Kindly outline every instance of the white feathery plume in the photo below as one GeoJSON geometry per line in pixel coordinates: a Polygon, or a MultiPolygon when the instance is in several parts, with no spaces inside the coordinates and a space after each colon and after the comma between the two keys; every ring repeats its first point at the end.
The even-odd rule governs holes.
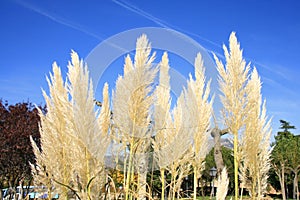
{"type": "Polygon", "coordinates": [[[242,50],[240,50],[240,45],[238,42],[234,32],[230,36],[229,41],[229,45],[230,53],[225,45],[223,45],[224,52],[226,60],[226,69],[220,60],[214,55],[216,62],[219,75],[219,84],[220,90],[222,94],[220,98],[223,105],[223,109],[222,114],[225,124],[228,128],[230,133],[232,133],[234,137],[234,171],[235,193],[235,200],[239,199],[238,198],[238,165],[239,161],[238,154],[238,137],[244,125],[248,110],[246,109],[247,101],[247,89],[246,89],[248,78],[248,74],[250,67],[245,61],[242,56],[242,50]]]}
{"type": "Polygon", "coordinates": [[[197,181],[201,174],[203,168],[202,165],[209,150],[208,147],[208,137],[207,130],[209,129],[212,110],[212,101],[209,101],[210,85],[210,81],[206,86],[205,79],[205,70],[202,58],[200,53],[198,53],[195,59],[195,65],[194,63],[195,71],[195,81],[190,74],[190,78],[188,82],[188,87],[185,91],[185,101],[186,108],[189,108],[189,119],[184,119],[190,121],[193,132],[193,146],[192,151],[194,155],[193,159],[192,164],[194,171],[194,199],[196,199],[196,193],[197,181]]]}
{"type": "Polygon", "coordinates": [[[228,190],[229,181],[226,167],[225,166],[222,170],[221,174],[218,178],[218,182],[217,186],[218,184],[216,195],[216,200],[225,200],[228,190]]]}
{"type": "Polygon", "coordinates": [[[157,152],[155,152],[160,158],[164,158],[159,161],[160,168],[170,168],[171,165],[180,165],[180,160],[185,160],[186,156],[190,158],[190,151],[192,144],[192,138],[195,128],[192,123],[194,119],[191,117],[191,113],[196,112],[185,104],[185,100],[184,93],[180,93],[182,94],[177,98],[177,102],[171,113],[173,120],[170,121],[170,125],[168,129],[168,134],[165,134],[164,136],[166,144],[157,152]]]}
{"type": "Polygon", "coordinates": [[[194,115],[192,118],[195,120],[193,126],[198,128],[194,131],[193,140],[195,156],[195,164],[197,163],[200,167],[208,152],[208,137],[207,130],[209,129],[212,110],[212,101],[209,101],[210,87],[210,80],[206,86],[205,79],[205,70],[202,58],[200,53],[198,53],[195,59],[195,81],[190,74],[190,79],[188,82],[188,89],[186,95],[188,98],[186,103],[191,105],[191,110],[194,110],[194,115]]]}
{"type": "Polygon", "coordinates": [[[134,67],[131,59],[129,55],[127,55],[125,59],[124,70],[124,76],[133,70],[134,70],[134,67]]]}
{"type": "Polygon", "coordinates": [[[53,185],[57,190],[63,199],[67,194],[67,188],[61,186],[58,182],[68,185],[72,178],[71,170],[73,166],[74,147],[72,142],[72,137],[68,133],[68,129],[71,125],[70,114],[67,112],[71,106],[71,105],[68,99],[68,93],[61,74],[60,68],[54,62],[53,67],[53,72],[47,80],[49,86],[50,96],[47,95],[45,91],[42,92],[45,99],[47,108],[47,113],[45,116],[41,111],[39,112],[41,120],[40,128],[41,140],[41,153],[33,142],[33,147],[36,157],[37,167],[35,173],[37,179],[34,181],[41,182],[44,184],[49,185],[49,179],[53,181],[53,185]],[[44,176],[47,172],[48,176],[44,176]]]}
{"type": "Polygon", "coordinates": [[[267,119],[265,101],[262,105],[261,88],[261,82],[256,68],[254,68],[247,86],[248,94],[248,102],[247,106],[248,112],[245,129],[242,135],[241,140],[241,145],[240,149],[241,153],[241,168],[240,177],[244,185],[249,187],[247,189],[250,191],[252,198],[262,198],[266,191],[267,182],[268,176],[268,172],[270,168],[270,155],[271,151],[269,142],[270,138],[271,130],[270,125],[271,121],[267,119]]]}
{"type": "Polygon", "coordinates": [[[246,114],[246,112],[244,108],[246,103],[246,97],[245,99],[246,91],[245,87],[248,79],[248,73],[250,69],[250,65],[246,65],[246,63],[242,56],[242,50],[240,50],[240,45],[238,42],[234,32],[230,36],[229,41],[229,45],[230,53],[225,45],[223,45],[224,52],[226,60],[226,69],[220,60],[214,55],[215,61],[216,59],[217,69],[219,73],[219,84],[220,90],[222,94],[220,98],[224,108],[222,113],[225,121],[225,125],[230,128],[230,132],[236,135],[243,125],[246,114]]]}
{"type": "Polygon", "coordinates": [[[68,89],[71,99],[72,107],[71,111],[74,120],[72,129],[70,129],[70,135],[74,135],[81,145],[77,145],[78,155],[77,153],[78,159],[74,160],[76,164],[74,168],[76,180],[78,187],[78,191],[81,191],[81,194],[96,197],[101,187],[100,172],[103,172],[104,168],[103,167],[105,154],[109,144],[108,129],[110,121],[110,114],[108,100],[108,86],[105,84],[103,98],[106,98],[99,116],[94,112],[95,107],[92,82],[89,78],[89,75],[87,67],[75,52],[72,52],[71,56],[73,61],[68,64],[68,81],[69,79],[68,89]],[[100,127],[99,117],[103,122],[100,127]],[[88,186],[92,186],[89,189],[88,186]]]}
{"type": "Polygon", "coordinates": [[[108,131],[110,122],[110,111],[108,89],[108,85],[106,82],[103,89],[103,100],[101,110],[99,117],[95,111],[95,107],[92,82],[89,78],[89,75],[87,66],[83,64],[83,61],[79,59],[78,55],[74,52],[72,52],[72,63],[69,63],[68,70],[68,76],[69,82],[68,88],[71,98],[73,115],[74,117],[74,129],[73,133],[83,141],[88,150],[94,158],[103,163],[105,154],[109,143],[108,131]],[[100,144],[103,148],[98,148],[100,144]]]}
{"type": "Polygon", "coordinates": [[[168,158],[165,157],[161,157],[160,158],[161,154],[157,153],[163,148],[168,145],[169,141],[168,138],[173,130],[172,129],[170,109],[171,99],[170,94],[170,90],[169,79],[170,81],[169,72],[169,65],[168,54],[165,52],[163,55],[161,63],[159,65],[160,69],[159,78],[159,84],[156,88],[155,92],[154,113],[154,124],[155,138],[153,141],[153,145],[155,154],[159,167],[163,167],[162,161],[168,158]]]}
{"type": "Polygon", "coordinates": [[[262,133],[263,137],[261,141],[261,152],[258,157],[259,163],[259,172],[258,176],[260,180],[259,181],[257,186],[261,188],[258,190],[258,194],[262,195],[266,194],[267,190],[269,171],[271,167],[271,158],[272,148],[270,148],[270,138],[272,133],[271,122],[272,119],[267,117],[266,112],[266,101],[264,101],[261,114],[260,119],[263,125],[261,135],[262,133]]]}
{"type": "Polygon", "coordinates": [[[150,65],[154,61],[155,53],[150,57],[150,53],[151,47],[146,36],[142,35],[137,41],[136,53],[135,58],[135,62],[132,69],[132,63],[127,56],[124,68],[124,76],[119,76],[116,84],[116,88],[113,94],[113,105],[114,121],[120,132],[123,136],[128,138],[133,137],[142,138],[146,137],[149,126],[150,118],[150,109],[153,98],[150,94],[152,90],[152,86],[157,70],[150,65]]]}
{"type": "Polygon", "coordinates": [[[171,102],[170,91],[169,62],[168,55],[165,51],[162,57],[162,60],[159,65],[159,84],[156,88],[154,95],[155,95],[154,108],[154,123],[155,139],[152,140],[152,144],[154,152],[155,163],[156,161],[160,170],[162,186],[161,191],[161,198],[164,199],[165,195],[165,171],[166,166],[163,161],[168,160],[169,155],[159,153],[163,148],[168,147],[170,141],[169,138],[172,131],[172,121],[170,111],[170,106],[171,102]]]}
{"type": "MultiPolygon", "coordinates": [[[[162,161],[161,166],[166,166],[171,163],[182,158],[183,154],[187,152],[192,145],[194,139],[198,142],[196,147],[198,151],[197,155],[204,159],[207,152],[208,151],[206,147],[207,136],[206,132],[208,128],[211,110],[211,103],[212,102],[208,103],[209,90],[208,86],[205,90],[205,82],[203,65],[200,53],[195,60],[195,65],[196,81],[191,78],[188,84],[188,90],[184,89],[183,93],[179,96],[177,100],[177,104],[174,108],[172,113],[173,117],[173,125],[165,131],[171,132],[164,136],[169,144],[164,148],[158,152],[162,156],[160,157],[167,158],[162,161]]],[[[165,101],[164,100],[165,104],[169,101],[165,101]]],[[[159,115],[162,116],[169,116],[167,115],[159,115]]],[[[161,95],[167,95],[166,93],[161,95]]],[[[166,119],[165,122],[169,122],[166,119]]]]}
{"type": "Polygon", "coordinates": [[[241,182],[250,192],[253,198],[260,198],[265,191],[266,185],[267,172],[269,169],[269,158],[270,151],[269,147],[270,129],[270,121],[268,121],[265,112],[265,104],[262,105],[261,94],[261,83],[256,68],[249,76],[250,65],[247,66],[242,56],[242,51],[234,33],[230,35],[229,43],[230,53],[224,45],[224,49],[226,60],[226,67],[215,57],[219,74],[219,83],[222,94],[221,99],[223,106],[223,119],[225,120],[225,124],[234,137],[234,150],[235,184],[235,200],[238,196],[238,167],[241,182]]]}
{"type": "MultiPolygon", "coordinates": [[[[170,120],[170,122],[167,121],[167,126],[165,134],[163,136],[159,135],[156,140],[164,140],[162,141],[154,141],[162,145],[160,147],[155,149],[155,153],[158,159],[159,169],[168,170],[171,175],[171,181],[170,186],[173,190],[169,190],[173,200],[174,198],[182,178],[186,176],[190,171],[190,166],[189,162],[192,158],[191,150],[193,128],[189,117],[190,113],[190,108],[186,108],[185,102],[184,93],[180,93],[182,94],[178,97],[176,106],[173,108],[172,113],[173,116],[170,120]]],[[[165,174],[161,173],[162,182],[165,174]]],[[[163,133],[158,133],[159,134],[163,133]]]]}
{"type": "MultiPolygon", "coordinates": [[[[45,169],[48,175],[57,189],[61,198],[67,198],[67,192],[71,190],[76,193],[77,197],[84,198],[94,198],[98,195],[101,186],[99,174],[103,169],[103,164],[107,143],[108,134],[107,129],[110,117],[107,113],[107,108],[103,109],[100,115],[102,123],[99,123],[99,117],[94,111],[93,91],[92,84],[88,76],[88,70],[75,52],[71,53],[72,60],[69,64],[68,69],[68,81],[64,84],[59,67],[54,62],[53,69],[53,75],[50,73],[50,79],[47,79],[50,91],[50,97],[43,91],[44,97],[46,101],[48,111],[45,115],[40,112],[41,120],[40,132],[41,134],[41,144],[42,152],[33,144],[35,151],[38,171],[34,171],[36,175],[40,174],[45,169]]],[[[46,181],[40,176],[40,181],[46,181]]],[[[106,97],[105,105],[108,106],[106,97]]]]}
{"type": "MultiPolygon", "coordinates": [[[[116,88],[113,94],[113,118],[115,127],[117,128],[118,134],[125,148],[129,147],[129,157],[127,171],[127,175],[125,185],[125,198],[128,199],[129,195],[129,187],[131,184],[132,174],[134,169],[133,162],[142,163],[146,162],[145,151],[149,146],[146,140],[150,141],[151,134],[149,130],[151,118],[151,107],[153,103],[153,83],[158,69],[153,67],[152,64],[155,58],[155,52],[150,57],[151,50],[151,46],[145,34],[137,39],[134,62],[133,64],[129,56],[126,57],[125,61],[123,77],[119,76],[116,84],[116,88]]],[[[143,175],[144,169],[142,173],[140,170],[139,177],[139,181],[145,181],[143,175]]],[[[139,194],[144,193],[144,187],[139,189],[139,194]]]]}

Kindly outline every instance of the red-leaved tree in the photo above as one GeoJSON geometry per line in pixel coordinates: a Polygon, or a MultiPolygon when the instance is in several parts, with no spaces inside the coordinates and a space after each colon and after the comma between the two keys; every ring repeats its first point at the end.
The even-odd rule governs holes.
{"type": "Polygon", "coordinates": [[[7,101],[6,102],[0,101],[0,187],[10,187],[14,188],[22,182],[30,182],[31,178],[31,170],[28,162],[35,163],[35,159],[30,140],[31,135],[38,145],[40,138],[39,129],[39,124],[38,126],[40,120],[37,109],[35,107],[32,103],[18,103],[14,105],[9,105],[7,101]]]}

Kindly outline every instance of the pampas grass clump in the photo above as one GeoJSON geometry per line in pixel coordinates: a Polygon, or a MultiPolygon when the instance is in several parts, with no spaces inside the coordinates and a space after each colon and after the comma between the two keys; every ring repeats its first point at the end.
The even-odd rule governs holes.
{"type": "MultiPolygon", "coordinates": [[[[54,62],[53,72],[47,79],[49,87],[49,94],[43,91],[48,111],[45,115],[40,110],[41,122],[40,126],[41,140],[40,150],[32,139],[32,144],[36,158],[36,165],[32,165],[33,176],[36,185],[45,185],[48,189],[48,196],[51,200],[52,193],[59,193],[62,199],[76,198],[81,199],[101,199],[105,178],[104,158],[110,143],[118,144],[109,149],[117,156],[123,157],[122,165],[124,172],[124,178],[121,184],[125,187],[125,200],[152,198],[152,193],[146,182],[149,154],[149,150],[153,146],[155,165],[160,171],[162,184],[161,196],[164,200],[166,187],[169,187],[168,199],[180,198],[180,189],[184,178],[193,173],[194,177],[193,198],[197,197],[197,183],[202,173],[204,160],[208,152],[208,131],[211,127],[211,122],[213,98],[210,94],[210,81],[206,82],[205,69],[201,54],[196,54],[194,77],[190,75],[186,86],[176,100],[176,105],[171,106],[169,63],[168,53],[164,53],[158,66],[154,66],[155,53],[151,53],[151,45],[145,34],[137,39],[134,60],[128,55],[125,59],[123,74],[119,76],[110,102],[107,83],[103,89],[103,98],[101,110],[95,108],[93,89],[87,67],[74,51],[71,55],[71,61],[68,66],[67,80],[63,81],[62,75],[59,67],[54,62]],[[165,175],[171,174],[171,180],[166,186],[165,175]],[[156,75],[159,74],[159,82],[155,88],[156,75]]],[[[250,66],[243,60],[241,48],[233,32],[229,40],[229,51],[224,44],[224,52],[226,60],[226,66],[215,56],[219,78],[219,82],[223,107],[222,114],[225,125],[234,138],[235,198],[238,198],[238,169],[240,174],[240,179],[251,193],[252,198],[261,198],[266,190],[268,171],[270,167],[269,161],[270,151],[269,147],[270,123],[267,119],[265,103],[261,101],[261,81],[255,68],[250,74],[250,66]]],[[[218,181],[217,199],[225,199],[228,187],[228,179],[225,167],[218,181]]]]}
{"type": "Polygon", "coordinates": [[[241,160],[240,173],[240,177],[242,184],[250,193],[252,199],[261,199],[267,191],[267,184],[268,174],[270,167],[270,153],[271,155],[270,140],[271,130],[270,125],[271,121],[267,119],[266,112],[266,104],[265,100],[262,104],[261,89],[261,82],[257,70],[254,68],[249,81],[247,88],[249,96],[247,105],[248,113],[244,131],[242,135],[240,147],[240,156],[241,160]]]}
{"type": "Polygon", "coordinates": [[[250,74],[250,65],[246,63],[242,56],[242,51],[234,32],[229,37],[229,51],[224,44],[224,52],[226,60],[226,68],[219,59],[214,55],[216,61],[219,74],[219,81],[220,89],[222,93],[221,97],[221,101],[223,105],[222,115],[226,125],[234,138],[234,167],[235,189],[235,199],[237,200],[239,187],[238,176],[240,173],[240,179],[244,186],[249,190],[250,194],[253,199],[261,199],[266,190],[268,173],[270,166],[270,146],[269,141],[271,130],[270,125],[270,121],[267,120],[265,103],[261,105],[261,83],[256,68],[250,74]]]}
{"type": "Polygon", "coordinates": [[[125,187],[125,199],[131,198],[134,196],[138,196],[143,199],[146,194],[146,177],[147,173],[146,164],[146,155],[147,151],[150,146],[149,140],[150,142],[151,135],[149,128],[152,114],[150,109],[153,103],[152,85],[158,69],[151,65],[155,58],[155,53],[151,55],[151,46],[145,34],[143,35],[137,39],[136,48],[136,52],[133,63],[129,56],[126,57],[124,68],[124,75],[118,77],[116,84],[116,88],[113,94],[113,120],[117,130],[118,137],[121,139],[125,153],[129,157],[124,169],[126,176],[124,185],[125,187]],[[136,184],[134,180],[134,172],[138,170],[138,180],[139,184],[136,184]],[[137,191],[129,187],[133,185],[138,185],[137,191]],[[138,166],[142,166],[141,167],[137,169],[138,166]]]}
{"type": "Polygon", "coordinates": [[[53,67],[53,72],[48,80],[50,95],[48,96],[44,90],[43,93],[46,103],[48,112],[45,115],[40,111],[41,122],[40,126],[41,142],[41,149],[38,148],[32,139],[37,166],[32,166],[34,178],[37,185],[41,184],[47,186],[49,199],[54,189],[60,196],[60,198],[65,199],[75,196],[80,199],[92,199],[99,198],[104,179],[104,158],[109,142],[108,132],[109,128],[110,113],[108,91],[108,86],[104,85],[103,95],[104,99],[102,109],[100,114],[95,113],[95,108],[92,84],[89,78],[87,68],[74,51],[71,55],[72,61],[68,66],[68,79],[64,83],[60,69],[54,62],[53,67]]]}

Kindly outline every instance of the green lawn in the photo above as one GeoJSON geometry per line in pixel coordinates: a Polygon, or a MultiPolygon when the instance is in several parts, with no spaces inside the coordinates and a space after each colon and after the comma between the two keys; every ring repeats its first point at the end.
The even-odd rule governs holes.
{"type": "MultiPolygon", "coordinates": [[[[204,196],[206,197],[197,197],[197,200],[210,200],[210,197],[208,196],[204,196]]],[[[234,196],[228,196],[227,195],[226,200],[230,200],[231,198],[234,199],[234,196]]],[[[181,200],[191,200],[194,198],[181,198],[181,200]]],[[[250,197],[248,196],[244,196],[243,199],[244,200],[248,199],[250,197]]],[[[216,200],[216,198],[214,197],[212,197],[212,200],[216,200]]]]}
{"type": "MultiPolygon", "coordinates": [[[[197,197],[197,200],[210,200],[210,197],[208,196],[204,196],[206,197],[197,197]]],[[[231,198],[234,199],[234,196],[228,196],[227,195],[226,200],[230,200],[231,198]]],[[[183,198],[180,200],[191,200],[194,198],[183,198]]],[[[249,199],[249,196],[245,196],[244,195],[243,200],[245,200],[249,199]]],[[[283,198],[274,198],[274,200],[278,200],[283,198]]],[[[214,200],[217,198],[213,197],[212,200],[214,200]]],[[[286,199],[289,200],[293,200],[291,199],[286,199]]]]}

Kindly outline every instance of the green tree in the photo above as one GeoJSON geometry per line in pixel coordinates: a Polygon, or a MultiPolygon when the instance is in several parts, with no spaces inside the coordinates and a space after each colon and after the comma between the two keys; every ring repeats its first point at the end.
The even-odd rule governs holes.
{"type": "Polygon", "coordinates": [[[285,186],[285,174],[287,173],[286,169],[292,169],[296,172],[298,173],[298,169],[293,165],[296,165],[293,160],[295,157],[296,147],[298,143],[294,141],[296,140],[295,139],[294,135],[290,132],[290,129],[295,129],[295,127],[290,125],[290,123],[286,121],[282,120],[280,120],[281,125],[279,129],[283,129],[283,131],[279,131],[275,137],[275,141],[272,145],[273,149],[271,157],[272,157],[272,163],[273,169],[276,174],[277,175],[279,180],[282,193],[282,197],[284,200],[286,199],[285,186]],[[293,164],[290,163],[292,160],[293,164]]]}
{"type": "Polygon", "coordinates": [[[292,134],[290,130],[292,129],[296,129],[296,127],[292,125],[288,122],[284,120],[280,120],[281,125],[280,129],[284,130],[278,133],[279,134],[285,136],[290,139],[289,140],[288,147],[286,154],[285,152],[285,156],[288,161],[288,165],[286,166],[286,170],[291,172],[293,175],[293,199],[299,199],[298,177],[298,175],[300,168],[300,152],[299,137],[292,134]]]}
{"type": "Polygon", "coordinates": [[[281,125],[280,129],[283,129],[283,132],[278,132],[280,133],[284,133],[282,134],[286,133],[289,133],[290,131],[288,130],[292,129],[296,129],[295,126],[290,125],[290,123],[284,120],[280,120],[281,125]]]}
{"type": "Polygon", "coordinates": [[[299,137],[294,135],[290,144],[290,150],[287,155],[288,156],[289,164],[287,167],[288,170],[292,172],[293,176],[293,199],[295,199],[299,200],[299,196],[298,179],[298,174],[300,170],[300,152],[299,137]]]}

